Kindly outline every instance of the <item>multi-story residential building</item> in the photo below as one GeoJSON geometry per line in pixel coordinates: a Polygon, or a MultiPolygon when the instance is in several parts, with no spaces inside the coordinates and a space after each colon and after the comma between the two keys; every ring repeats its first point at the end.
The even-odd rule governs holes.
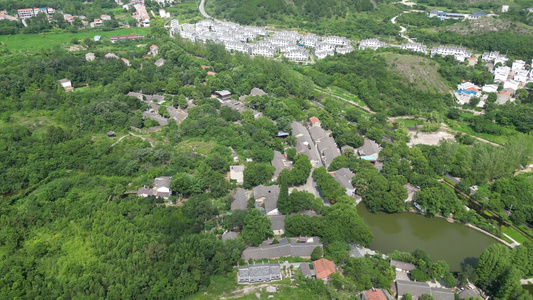
{"type": "Polygon", "coordinates": [[[432,48],[431,51],[431,57],[432,57],[436,54],[438,54],[444,56],[454,56],[456,60],[460,61],[464,61],[464,60],[472,55],[472,52],[463,47],[447,46],[440,45],[440,46],[432,48]]]}
{"type": "Polygon", "coordinates": [[[292,61],[299,61],[299,62],[303,61],[307,61],[309,57],[309,52],[304,49],[294,49],[296,50],[292,50],[284,54],[285,57],[292,61]]]}
{"type": "Polygon", "coordinates": [[[29,8],[25,9],[18,9],[18,17],[21,18],[30,18],[34,16],[34,10],[32,8],[29,8]]]}
{"type": "Polygon", "coordinates": [[[404,50],[409,50],[415,52],[420,52],[426,54],[427,52],[427,46],[423,44],[415,42],[416,43],[411,43],[403,44],[399,47],[404,50]]]}
{"type": "Polygon", "coordinates": [[[387,44],[378,40],[379,39],[372,38],[370,39],[361,40],[359,43],[359,49],[362,50],[369,49],[376,50],[379,48],[388,46],[387,45],[387,44]]]}
{"type": "Polygon", "coordinates": [[[335,50],[336,53],[341,54],[346,54],[354,51],[354,50],[353,46],[349,45],[341,47],[337,47],[335,50]]]}
{"type": "Polygon", "coordinates": [[[328,56],[333,56],[335,52],[334,51],[333,49],[320,49],[315,51],[315,54],[318,59],[322,59],[328,56]]]}
{"type": "Polygon", "coordinates": [[[323,38],[322,41],[323,42],[335,45],[349,45],[349,39],[348,41],[345,37],[335,36],[330,36],[323,38]]]}

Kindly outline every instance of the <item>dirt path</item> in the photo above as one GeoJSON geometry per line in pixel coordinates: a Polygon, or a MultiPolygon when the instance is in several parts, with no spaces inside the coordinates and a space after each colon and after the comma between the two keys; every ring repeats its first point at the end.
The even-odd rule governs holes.
{"type": "Polygon", "coordinates": [[[375,114],[376,113],[366,106],[362,106],[352,101],[346,99],[342,97],[323,91],[322,91],[317,88],[315,88],[315,90],[326,95],[333,97],[348,103],[353,105],[371,114],[375,114]]]}
{"type": "Polygon", "coordinates": [[[533,170],[533,164],[529,164],[531,165],[528,165],[525,169],[519,170],[514,173],[514,176],[516,176],[520,174],[525,173],[532,172],[533,170]]]}
{"type": "Polygon", "coordinates": [[[239,288],[233,291],[228,295],[219,298],[222,299],[226,299],[239,298],[252,293],[260,290],[269,286],[279,287],[281,285],[277,284],[268,284],[250,285],[246,285],[239,288]]]}
{"type": "Polygon", "coordinates": [[[140,138],[144,141],[146,140],[150,143],[151,147],[155,147],[155,144],[150,138],[134,134],[135,133],[130,132],[129,133],[125,135],[120,138],[114,143],[109,147],[113,147],[114,146],[123,140],[125,138],[131,135],[132,136],[140,138]]]}

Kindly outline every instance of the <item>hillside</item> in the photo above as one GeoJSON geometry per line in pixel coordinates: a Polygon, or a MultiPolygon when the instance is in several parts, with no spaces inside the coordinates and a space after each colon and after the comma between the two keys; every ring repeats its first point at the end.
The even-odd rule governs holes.
{"type": "Polygon", "coordinates": [[[521,35],[533,35],[533,27],[527,25],[522,23],[513,22],[513,21],[504,19],[486,18],[481,18],[481,19],[464,22],[460,22],[448,27],[442,27],[437,30],[457,33],[463,35],[480,34],[486,32],[495,32],[506,31],[521,35]]]}
{"type": "Polygon", "coordinates": [[[364,38],[382,35],[390,36],[398,33],[399,27],[386,21],[401,11],[399,7],[387,4],[383,1],[357,0],[342,1],[336,0],[327,1],[323,0],[270,0],[266,1],[258,0],[245,1],[241,0],[212,0],[206,2],[206,9],[211,16],[236,22],[243,25],[255,25],[262,26],[273,25],[279,27],[295,29],[330,35],[341,35],[352,38],[364,38]]]}
{"type": "Polygon", "coordinates": [[[388,62],[388,70],[401,76],[403,80],[403,82],[416,89],[422,91],[445,93],[450,90],[445,80],[438,72],[439,65],[436,63],[424,57],[409,55],[390,53],[382,53],[381,56],[388,62]]]}

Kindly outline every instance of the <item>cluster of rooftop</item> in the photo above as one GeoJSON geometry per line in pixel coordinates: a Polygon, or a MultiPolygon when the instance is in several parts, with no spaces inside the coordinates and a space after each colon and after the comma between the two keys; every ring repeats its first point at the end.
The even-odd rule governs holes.
{"type": "Polygon", "coordinates": [[[303,35],[293,31],[286,31],[269,32],[264,27],[244,26],[230,22],[208,19],[204,19],[195,24],[185,24],[181,25],[176,21],[171,22],[171,28],[174,34],[178,34],[182,37],[194,41],[199,40],[204,42],[210,40],[216,43],[223,44],[228,51],[232,51],[267,57],[273,57],[279,54],[292,61],[300,62],[304,62],[309,59],[312,51],[318,59],[324,58],[335,53],[345,54],[354,50],[349,40],[344,37],[336,36],[321,37],[314,34],[309,34],[303,35]]]}
{"type": "Polygon", "coordinates": [[[433,9],[428,13],[428,17],[433,18],[433,17],[437,17],[443,20],[450,19],[467,20],[465,19],[471,20],[475,20],[480,18],[489,16],[493,17],[498,15],[492,14],[488,14],[484,12],[477,11],[469,13],[463,14],[465,13],[453,13],[441,11],[442,10],[433,9]]]}
{"type": "MultiPolygon", "coordinates": [[[[482,108],[485,104],[488,93],[498,93],[497,104],[504,104],[510,101],[514,101],[513,97],[518,89],[524,88],[528,83],[533,82],[533,70],[527,70],[525,61],[521,60],[514,61],[510,67],[506,65],[508,58],[498,52],[486,52],[481,56],[481,60],[486,63],[487,68],[494,76],[494,82],[491,84],[486,84],[482,87],[476,85],[470,82],[465,82],[458,85],[455,94],[458,104],[467,104],[472,97],[477,97],[481,100],[477,106],[482,108]]],[[[533,66],[533,59],[531,63],[533,66]]]]}

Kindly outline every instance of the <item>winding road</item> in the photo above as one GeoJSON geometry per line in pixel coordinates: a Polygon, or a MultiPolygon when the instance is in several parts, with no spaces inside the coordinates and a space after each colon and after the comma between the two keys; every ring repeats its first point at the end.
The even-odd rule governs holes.
{"type": "Polygon", "coordinates": [[[206,18],[210,19],[212,17],[208,15],[205,11],[205,0],[201,0],[199,7],[199,10],[202,15],[206,18]]]}
{"type": "MultiPolygon", "coordinates": [[[[399,25],[401,29],[400,32],[400,36],[405,39],[407,39],[409,43],[414,43],[415,41],[413,40],[408,36],[403,33],[406,32],[407,29],[404,27],[400,25],[399,25]]],[[[421,10],[408,10],[410,11],[405,11],[402,13],[392,18],[391,21],[392,24],[397,24],[396,19],[403,14],[407,13],[418,12],[425,12],[421,10]]]]}

